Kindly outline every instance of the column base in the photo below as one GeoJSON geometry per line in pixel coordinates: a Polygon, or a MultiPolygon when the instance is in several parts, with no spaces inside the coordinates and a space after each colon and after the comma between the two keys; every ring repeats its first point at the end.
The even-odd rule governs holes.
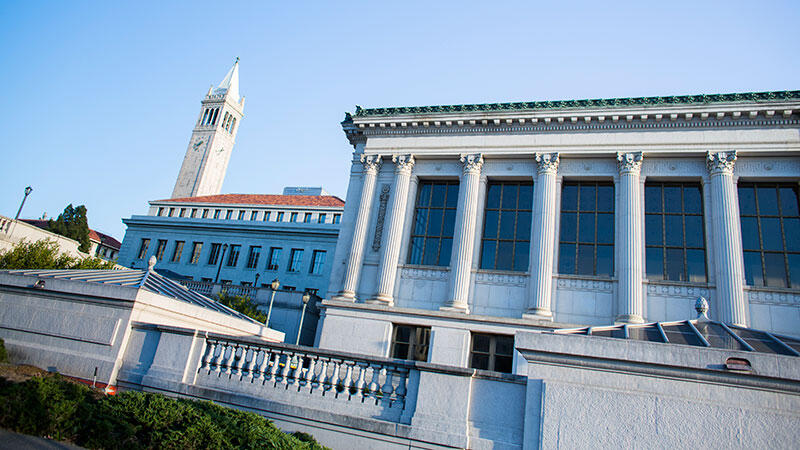
{"type": "Polygon", "coordinates": [[[532,308],[522,314],[522,318],[527,320],[542,321],[553,322],[553,317],[552,313],[549,309],[541,308],[532,308]]]}
{"type": "Polygon", "coordinates": [[[365,303],[370,304],[380,305],[387,306],[393,306],[394,304],[393,297],[379,294],[373,298],[366,300],[365,303]]]}
{"type": "Polygon", "coordinates": [[[355,293],[350,291],[342,291],[337,295],[331,298],[331,300],[341,301],[352,302],[356,302],[356,300],[355,293]]]}
{"type": "Polygon", "coordinates": [[[614,323],[631,324],[640,324],[645,322],[641,316],[637,315],[629,314],[621,315],[616,318],[614,323]]]}
{"type": "Polygon", "coordinates": [[[444,306],[440,307],[439,310],[445,312],[453,312],[458,313],[469,314],[469,309],[468,305],[460,303],[449,302],[444,306]]]}

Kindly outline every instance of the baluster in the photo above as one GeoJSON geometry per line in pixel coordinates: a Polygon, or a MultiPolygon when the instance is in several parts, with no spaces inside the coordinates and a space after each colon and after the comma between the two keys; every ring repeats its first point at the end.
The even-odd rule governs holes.
{"type": "Polygon", "coordinates": [[[251,347],[252,356],[247,366],[246,371],[251,383],[253,382],[255,377],[254,370],[257,362],[258,352],[259,349],[255,347],[251,347]]]}
{"type": "Polygon", "coordinates": [[[328,374],[328,367],[329,359],[322,359],[322,366],[318,378],[318,385],[321,392],[324,397],[326,391],[330,389],[330,386],[328,374]]]}
{"type": "Polygon", "coordinates": [[[309,366],[306,372],[305,381],[306,382],[305,386],[310,394],[313,390],[313,386],[316,376],[315,370],[316,368],[316,361],[319,357],[315,355],[309,355],[308,358],[309,362],[309,366]]]}
{"type": "Polygon", "coordinates": [[[383,395],[383,399],[382,403],[389,408],[391,405],[391,398],[393,390],[392,379],[393,372],[392,369],[388,367],[384,369],[385,373],[385,381],[381,389],[383,395]]]}
{"type": "Polygon", "coordinates": [[[354,363],[344,362],[347,367],[346,374],[344,380],[344,388],[349,400],[352,394],[352,390],[353,384],[352,374],[354,363]]]}
{"type": "Polygon", "coordinates": [[[263,385],[266,379],[268,372],[269,361],[271,354],[269,350],[263,347],[260,352],[262,355],[262,362],[258,366],[258,374],[261,380],[263,385]]]}
{"type": "Polygon", "coordinates": [[[398,368],[397,372],[398,376],[398,384],[395,390],[395,397],[401,409],[404,407],[406,391],[406,385],[408,377],[408,370],[404,368],[398,368]]]}
{"type": "Polygon", "coordinates": [[[339,376],[341,361],[337,362],[336,360],[331,359],[330,363],[334,365],[333,373],[330,378],[331,390],[332,388],[335,398],[338,394],[340,381],[339,376]]]}
{"type": "Polygon", "coordinates": [[[203,366],[200,367],[207,369],[207,374],[210,374],[211,371],[216,362],[216,357],[215,353],[217,349],[218,345],[216,341],[211,340],[207,340],[207,348],[206,357],[203,366]]]}
{"type": "Polygon", "coordinates": [[[270,379],[275,387],[277,382],[276,375],[279,365],[281,353],[280,351],[273,353],[272,364],[270,368],[270,379]]]}
{"type": "MultiPolygon", "coordinates": [[[[236,361],[235,368],[236,374],[239,375],[239,379],[241,380],[243,376],[243,367],[245,366],[247,353],[248,349],[248,346],[240,346],[241,350],[241,354],[236,361]]],[[[232,371],[231,376],[234,375],[232,371]]]]}
{"type": "Polygon", "coordinates": [[[235,347],[234,347],[228,343],[224,343],[218,371],[220,376],[225,373],[230,373],[230,364],[235,355],[235,347]],[[226,355],[230,349],[230,356],[226,356],[226,355]]]}
{"type": "Polygon", "coordinates": [[[372,379],[370,383],[368,388],[371,394],[375,399],[376,406],[380,398],[380,387],[379,380],[382,368],[380,364],[370,364],[372,371],[372,379]]]}
{"type": "Polygon", "coordinates": [[[302,361],[303,357],[302,354],[298,355],[297,353],[294,353],[291,359],[291,368],[292,368],[290,380],[291,381],[290,385],[294,388],[297,387],[299,392],[300,378],[302,374],[302,361]]]}
{"type": "Polygon", "coordinates": [[[284,361],[284,365],[283,369],[281,373],[281,381],[284,386],[284,388],[288,388],[288,375],[291,368],[291,360],[294,354],[287,354],[284,361]]]}
{"type": "Polygon", "coordinates": [[[368,394],[365,388],[365,374],[366,370],[369,365],[368,363],[360,362],[356,364],[358,364],[359,370],[358,379],[356,383],[357,394],[361,396],[361,400],[363,404],[365,398],[368,394]]]}

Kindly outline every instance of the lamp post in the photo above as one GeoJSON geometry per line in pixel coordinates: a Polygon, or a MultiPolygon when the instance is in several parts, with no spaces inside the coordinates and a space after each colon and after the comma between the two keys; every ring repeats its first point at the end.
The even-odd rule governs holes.
{"type": "Polygon", "coordinates": [[[306,289],[302,297],[303,307],[301,314],[297,336],[296,341],[296,345],[299,345],[300,336],[302,331],[303,322],[304,318],[304,314],[306,310],[307,305],[310,299],[310,295],[306,289]]]}
{"type": "Polygon", "coordinates": [[[270,286],[272,290],[269,306],[267,318],[265,325],[269,328],[269,324],[274,298],[276,290],[280,287],[280,283],[278,279],[277,278],[272,281],[270,286]]]}
{"type": "Polygon", "coordinates": [[[224,244],[222,253],[218,267],[218,268],[215,280],[215,284],[218,282],[221,268],[225,255],[226,251],[228,247],[228,244],[224,244]]]}
{"type": "Polygon", "coordinates": [[[254,285],[252,285],[256,288],[258,288],[258,282],[260,275],[260,273],[256,273],[255,276],[254,285]]]}
{"type": "Polygon", "coordinates": [[[17,212],[15,218],[15,222],[19,217],[21,212],[28,195],[32,192],[32,188],[31,186],[27,186],[24,191],[24,196],[19,208],[17,212]]]}

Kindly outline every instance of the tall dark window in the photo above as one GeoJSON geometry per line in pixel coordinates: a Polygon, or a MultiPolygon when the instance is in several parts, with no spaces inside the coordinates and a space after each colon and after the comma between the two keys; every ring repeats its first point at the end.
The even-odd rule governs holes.
{"type": "Polygon", "coordinates": [[[271,212],[269,211],[265,211],[263,217],[263,221],[269,221],[270,219],[271,212]]]}
{"type": "Polygon", "coordinates": [[[203,219],[205,219],[207,218],[209,213],[209,209],[203,209],[202,216],[203,219]]]}
{"type": "Polygon", "coordinates": [[[335,224],[339,224],[341,219],[341,214],[334,214],[332,223],[335,224]]]}
{"type": "Polygon", "coordinates": [[[228,257],[226,265],[229,267],[235,267],[237,264],[240,251],[241,245],[230,245],[228,257]]]}
{"type": "Polygon", "coordinates": [[[425,362],[428,358],[428,351],[430,339],[431,328],[407,325],[400,325],[394,324],[393,335],[391,347],[391,357],[399,359],[421,361],[425,362]]]}
{"type": "Polygon", "coordinates": [[[157,259],[159,261],[163,259],[163,258],[167,243],[167,240],[158,240],[156,253],[155,255],[157,259]]]}
{"type": "Polygon", "coordinates": [[[139,250],[138,255],[138,259],[142,259],[145,258],[150,243],[150,239],[148,238],[142,238],[141,241],[139,250]]]}
{"type": "Polygon", "coordinates": [[[191,255],[190,260],[190,264],[197,264],[199,260],[202,247],[203,243],[201,242],[193,242],[192,252],[191,255]]]}
{"type": "Polygon", "coordinates": [[[514,340],[514,336],[472,333],[472,344],[470,356],[470,367],[473,368],[508,373],[513,372],[513,362],[514,340]]]}
{"type": "Polygon", "coordinates": [[[226,220],[230,220],[232,219],[232,215],[233,211],[231,210],[227,210],[225,217],[226,220]]]}
{"type": "Polygon", "coordinates": [[[251,211],[250,218],[251,221],[255,221],[257,217],[258,212],[256,211],[251,211]]]}
{"type": "Polygon", "coordinates": [[[289,272],[299,272],[301,263],[302,263],[303,249],[292,249],[290,255],[290,259],[288,269],[289,272]]]}
{"type": "Polygon", "coordinates": [[[277,212],[276,218],[276,222],[283,222],[284,212],[277,212]]]}
{"type": "Polygon", "coordinates": [[[800,207],[798,203],[798,184],[778,183],[741,183],[737,184],[741,219],[741,227],[746,281],[747,285],[800,288],[800,207]]]}
{"type": "Polygon", "coordinates": [[[216,209],[215,210],[213,216],[214,219],[219,219],[221,211],[222,210],[216,209]]]}
{"type": "Polygon", "coordinates": [[[326,251],[320,250],[314,250],[312,254],[312,259],[310,269],[310,274],[321,274],[325,261],[326,251]]]}
{"type": "Polygon", "coordinates": [[[180,261],[185,241],[176,241],[171,261],[176,263],[180,261]]]}
{"type": "Polygon", "coordinates": [[[246,268],[251,269],[256,268],[259,260],[261,247],[259,246],[250,246],[246,268]]]}
{"type": "Polygon", "coordinates": [[[311,221],[312,214],[310,213],[305,213],[304,216],[303,222],[306,223],[310,223],[311,221]]]}
{"type": "Polygon", "coordinates": [[[656,183],[647,182],[645,188],[645,227],[646,267],[647,279],[660,280],[702,282],[707,282],[703,214],[703,205],[700,185],[695,183],[656,183]]]}
{"type": "Polygon", "coordinates": [[[297,222],[298,214],[297,212],[291,212],[290,215],[290,222],[297,222]]]}
{"type": "Polygon", "coordinates": [[[222,244],[220,243],[213,243],[212,242],[211,247],[209,254],[208,263],[210,265],[216,265],[219,257],[222,244]]]}
{"type": "Polygon", "coordinates": [[[269,270],[279,270],[279,264],[282,248],[275,247],[271,247],[269,254],[267,268],[269,270]]]}
{"type": "Polygon", "coordinates": [[[614,189],[612,184],[603,182],[584,181],[580,182],[565,182],[562,191],[559,252],[559,273],[568,274],[609,276],[613,275],[614,227],[614,189]]]}
{"type": "Polygon", "coordinates": [[[487,193],[480,269],[527,271],[528,267],[532,213],[532,184],[528,182],[494,182],[489,184],[487,193]]]}
{"type": "Polygon", "coordinates": [[[237,219],[240,220],[244,220],[245,215],[245,211],[244,210],[240,210],[238,213],[237,219]]]}
{"type": "Polygon", "coordinates": [[[441,266],[449,265],[450,260],[459,186],[457,181],[430,181],[426,182],[420,182],[419,187],[410,242],[408,263],[441,266]]]}
{"type": "Polygon", "coordinates": [[[321,213],[319,214],[318,215],[318,223],[325,223],[326,219],[326,215],[325,213],[321,213]]]}

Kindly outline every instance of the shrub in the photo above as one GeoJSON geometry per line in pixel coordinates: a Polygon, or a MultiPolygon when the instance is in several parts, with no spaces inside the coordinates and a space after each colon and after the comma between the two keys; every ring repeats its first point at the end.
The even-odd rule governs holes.
{"type": "Polygon", "coordinates": [[[115,263],[92,257],[80,258],[70,256],[60,252],[58,245],[55,241],[45,239],[34,242],[21,241],[10,250],[0,251],[0,269],[4,270],[23,269],[111,269],[115,268],[115,263]]]}
{"type": "Polygon", "coordinates": [[[266,322],[266,316],[262,311],[258,309],[258,305],[249,298],[250,297],[228,295],[226,291],[224,291],[218,294],[218,301],[223,304],[251,318],[263,323],[266,322]]]}
{"type": "Polygon", "coordinates": [[[7,352],[4,345],[4,341],[0,338],[0,363],[8,363],[8,357],[7,352]]]}

